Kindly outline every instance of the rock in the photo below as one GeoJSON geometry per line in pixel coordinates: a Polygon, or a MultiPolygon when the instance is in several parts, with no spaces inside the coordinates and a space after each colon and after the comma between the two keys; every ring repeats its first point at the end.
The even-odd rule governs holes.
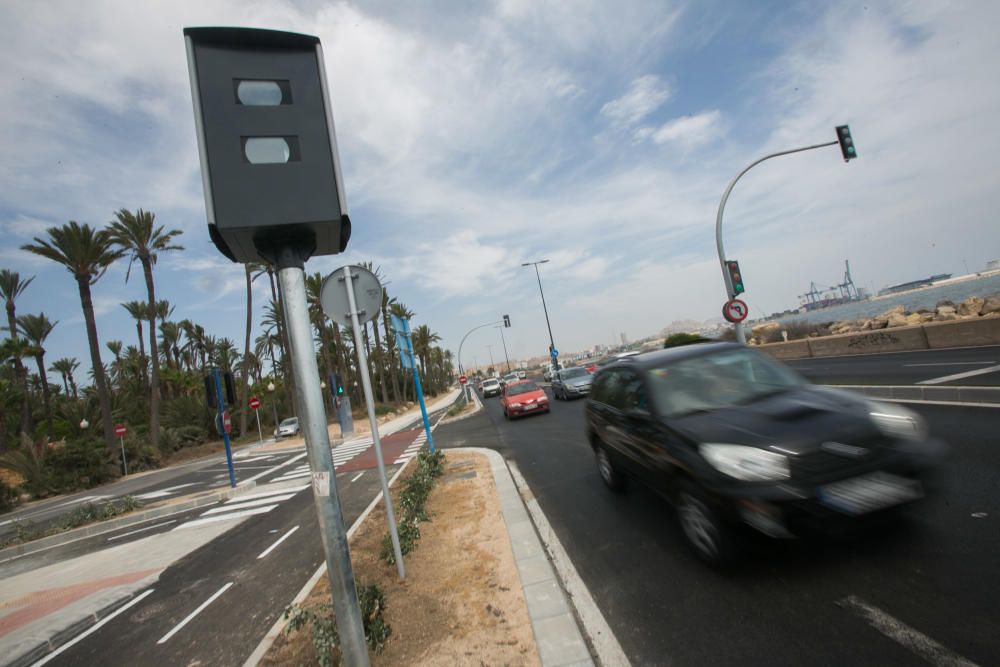
{"type": "Polygon", "coordinates": [[[864,321],[859,329],[862,331],[867,331],[872,329],[873,320],[869,319],[864,321]]]}
{"type": "Polygon", "coordinates": [[[884,312],[877,317],[880,319],[884,319],[888,320],[891,315],[896,314],[905,315],[905,311],[904,306],[900,304],[895,306],[884,312]]]}
{"type": "Polygon", "coordinates": [[[983,307],[985,300],[979,297],[972,296],[967,298],[960,303],[957,309],[957,314],[960,316],[979,316],[983,307]]]}
{"type": "Polygon", "coordinates": [[[935,314],[931,312],[924,311],[924,312],[919,313],[922,319],[922,322],[928,322],[933,321],[935,314]]]}
{"type": "Polygon", "coordinates": [[[763,338],[767,336],[767,335],[780,329],[780,325],[776,322],[769,322],[752,326],[752,336],[763,338]]]}
{"type": "Polygon", "coordinates": [[[937,303],[935,309],[947,306],[953,309],[957,306],[952,301],[948,300],[942,300],[937,303]]]}
{"type": "Polygon", "coordinates": [[[947,315],[956,315],[956,308],[952,305],[939,305],[936,309],[935,313],[936,317],[941,317],[947,315]]]}
{"type": "Polygon", "coordinates": [[[939,322],[960,320],[959,316],[952,310],[951,311],[937,314],[934,318],[934,321],[939,322]]]}
{"type": "Polygon", "coordinates": [[[909,324],[907,317],[900,312],[893,312],[888,316],[887,321],[887,327],[894,327],[905,326],[909,324]]]}
{"type": "Polygon", "coordinates": [[[982,307],[980,311],[980,315],[1000,314],[1000,296],[992,296],[985,299],[982,307]]]}
{"type": "Polygon", "coordinates": [[[908,325],[918,325],[926,321],[923,314],[919,313],[911,313],[905,317],[906,323],[908,325]]]}
{"type": "Polygon", "coordinates": [[[877,317],[872,320],[872,324],[871,328],[873,330],[886,328],[888,322],[887,318],[877,317]]]}

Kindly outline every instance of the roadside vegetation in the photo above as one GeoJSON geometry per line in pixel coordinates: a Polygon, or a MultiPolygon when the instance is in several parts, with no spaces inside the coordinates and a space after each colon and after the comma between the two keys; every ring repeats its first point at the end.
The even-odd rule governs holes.
{"type": "Polygon", "coordinates": [[[126,496],[117,500],[105,503],[84,503],[62,517],[59,522],[41,527],[30,521],[16,521],[12,522],[13,534],[0,542],[0,549],[17,544],[28,542],[93,523],[104,521],[133,512],[141,507],[141,502],[132,496],[126,496]]]}
{"type": "MultiPolygon", "coordinates": [[[[279,421],[294,414],[294,392],[281,297],[272,265],[245,265],[246,334],[240,342],[213,335],[193,319],[182,317],[175,305],[156,297],[154,272],[158,259],[182,249],[179,232],[157,224],[153,212],[121,210],[103,228],[72,222],[48,230],[21,249],[64,266],[75,280],[84,317],[91,372],[81,371],[81,361],[70,356],[54,359],[45,342],[59,323],[42,314],[17,313],[17,303],[28,290],[41,289],[33,279],[3,268],[0,272],[0,294],[6,306],[6,339],[0,343],[0,509],[6,511],[24,497],[35,498],[89,488],[122,475],[122,443],[113,433],[114,424],[123,423],[129,428],[123,444],[130,473],[158,467],[187,450],[217,439],[213,413],[205,404],[203,377],[212,366],[234,374],[238,404],[232,409],[234,441],[257,439],[257,423],[247,403],[251,395],[261,398],[260,428],[268,435],[279,421]],[[120,304],[136,323],[132,339],[101,339],[94,312],[93,295],[109,266],[127,261],[126,282],[139,283],[140,298],[120,304]],[[257,338],[252,338],[253,285],[262,280],[272,295],[263,310],[257,338]]],[[[401,367],[388,314],[412,319],[416,314],[384,290],[378,317],[365,325],[361,336],[368,356],[377,414],[386,414],[416,399],[411,372],[401,367]]],[[[326,319],[318,303],[324,276],[317,272],[307,276],[306,283],[321,378],[339,373],[355,408],[364,408],[352,331],[326,319]]],[[[454,374],[452,354],[435,345],[441,339],[425,324],[413,327],[413,342],[425,393],[433,396],[450,386],[454,374]]],[[[333,396],[326,391],[327,413],[333,415],[333,396]]],[[[386,284],[380,268],[365,263],[386,284]]]]}

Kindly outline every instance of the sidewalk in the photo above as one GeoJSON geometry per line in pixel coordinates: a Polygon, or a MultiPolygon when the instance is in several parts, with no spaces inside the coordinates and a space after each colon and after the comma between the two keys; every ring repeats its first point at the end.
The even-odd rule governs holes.
{"type": "MultiPolygon", "coordinates": [[[[23,572],[11,568],[0,584],[0,665],[15,664],[22,655],[40,649],[44,652],[68,640],[159,577],[160,573],[180,558],[217,538],[237,524],[225,522],[185,531],[183,535],[162,533],[23,572]]],[[[189,505],[208,501],[203,493],[172,498],[169,507],[136,512],[123,517],[65,532],[35,543],[26,543],[0,552],[0,563],[11,556],[34,553],[32,545],[45,549],[53,549],[87,535],[99,534],[142,522],[189,505]]],[[[386,436],[399,431],[421,417],[418,408],[379,425],[380,435],[386,436]]],[[[445,407],[459,395],[457,388],[428,405],[428,412],[445,407]]],[[[240,494],[256,485],[252,479],[233,489],[225,489],[223,494],[240,494]]],[[[283,448],[302,448],[304,443],[282,443],[283,448]]],[[[370,438],[370,434],[360,434],[359,440],[370,438]]],[[[347,443],[335,442],[333,448],[347,443]]]]}

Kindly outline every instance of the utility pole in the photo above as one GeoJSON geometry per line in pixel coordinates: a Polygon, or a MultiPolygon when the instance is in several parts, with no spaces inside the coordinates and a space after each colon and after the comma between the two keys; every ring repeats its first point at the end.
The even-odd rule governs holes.
{"type": "Polygon", "coordinates": [[[503,332],[504,326],[498,326],[494,328],[499,329],[504,350],[505,358],[506,362],[507,372],[509,373],[511,372],[511,368],[508,354],[507,349],[505,344],[505,340],[503,332]]]}
{"type": "Polygon", "coordinates": [[[550,339],[550,345],[549,350],[552,361],[556,368],[559,369],[558,358],[558,352],[555,346],[545,300],[544,293],[540,279],[540,275],[538,265],[549,262],[549,259],[544,259],[539,261],[522,263],[522,267],[530,266],[534,266],[536,272],[536,276],[539,288],[548,331],[550,339]]]}

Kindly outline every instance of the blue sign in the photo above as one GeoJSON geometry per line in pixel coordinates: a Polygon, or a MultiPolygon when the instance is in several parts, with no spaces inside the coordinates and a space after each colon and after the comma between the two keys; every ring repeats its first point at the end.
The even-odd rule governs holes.
{"type": "Polygon", "coordinates": [[[391,321],[396,337],[396,345],[400,352],[401,365],[405,368],[414,368],[414,355],[410,333],[409,321],[392,314],[390,314],[391,321]]]}
{"type": "Polygon", "coordinates": [[[553,347],[550,352],[551,357],[553,358],[557,358],[559,353],[557,349],[553,347]]]}

